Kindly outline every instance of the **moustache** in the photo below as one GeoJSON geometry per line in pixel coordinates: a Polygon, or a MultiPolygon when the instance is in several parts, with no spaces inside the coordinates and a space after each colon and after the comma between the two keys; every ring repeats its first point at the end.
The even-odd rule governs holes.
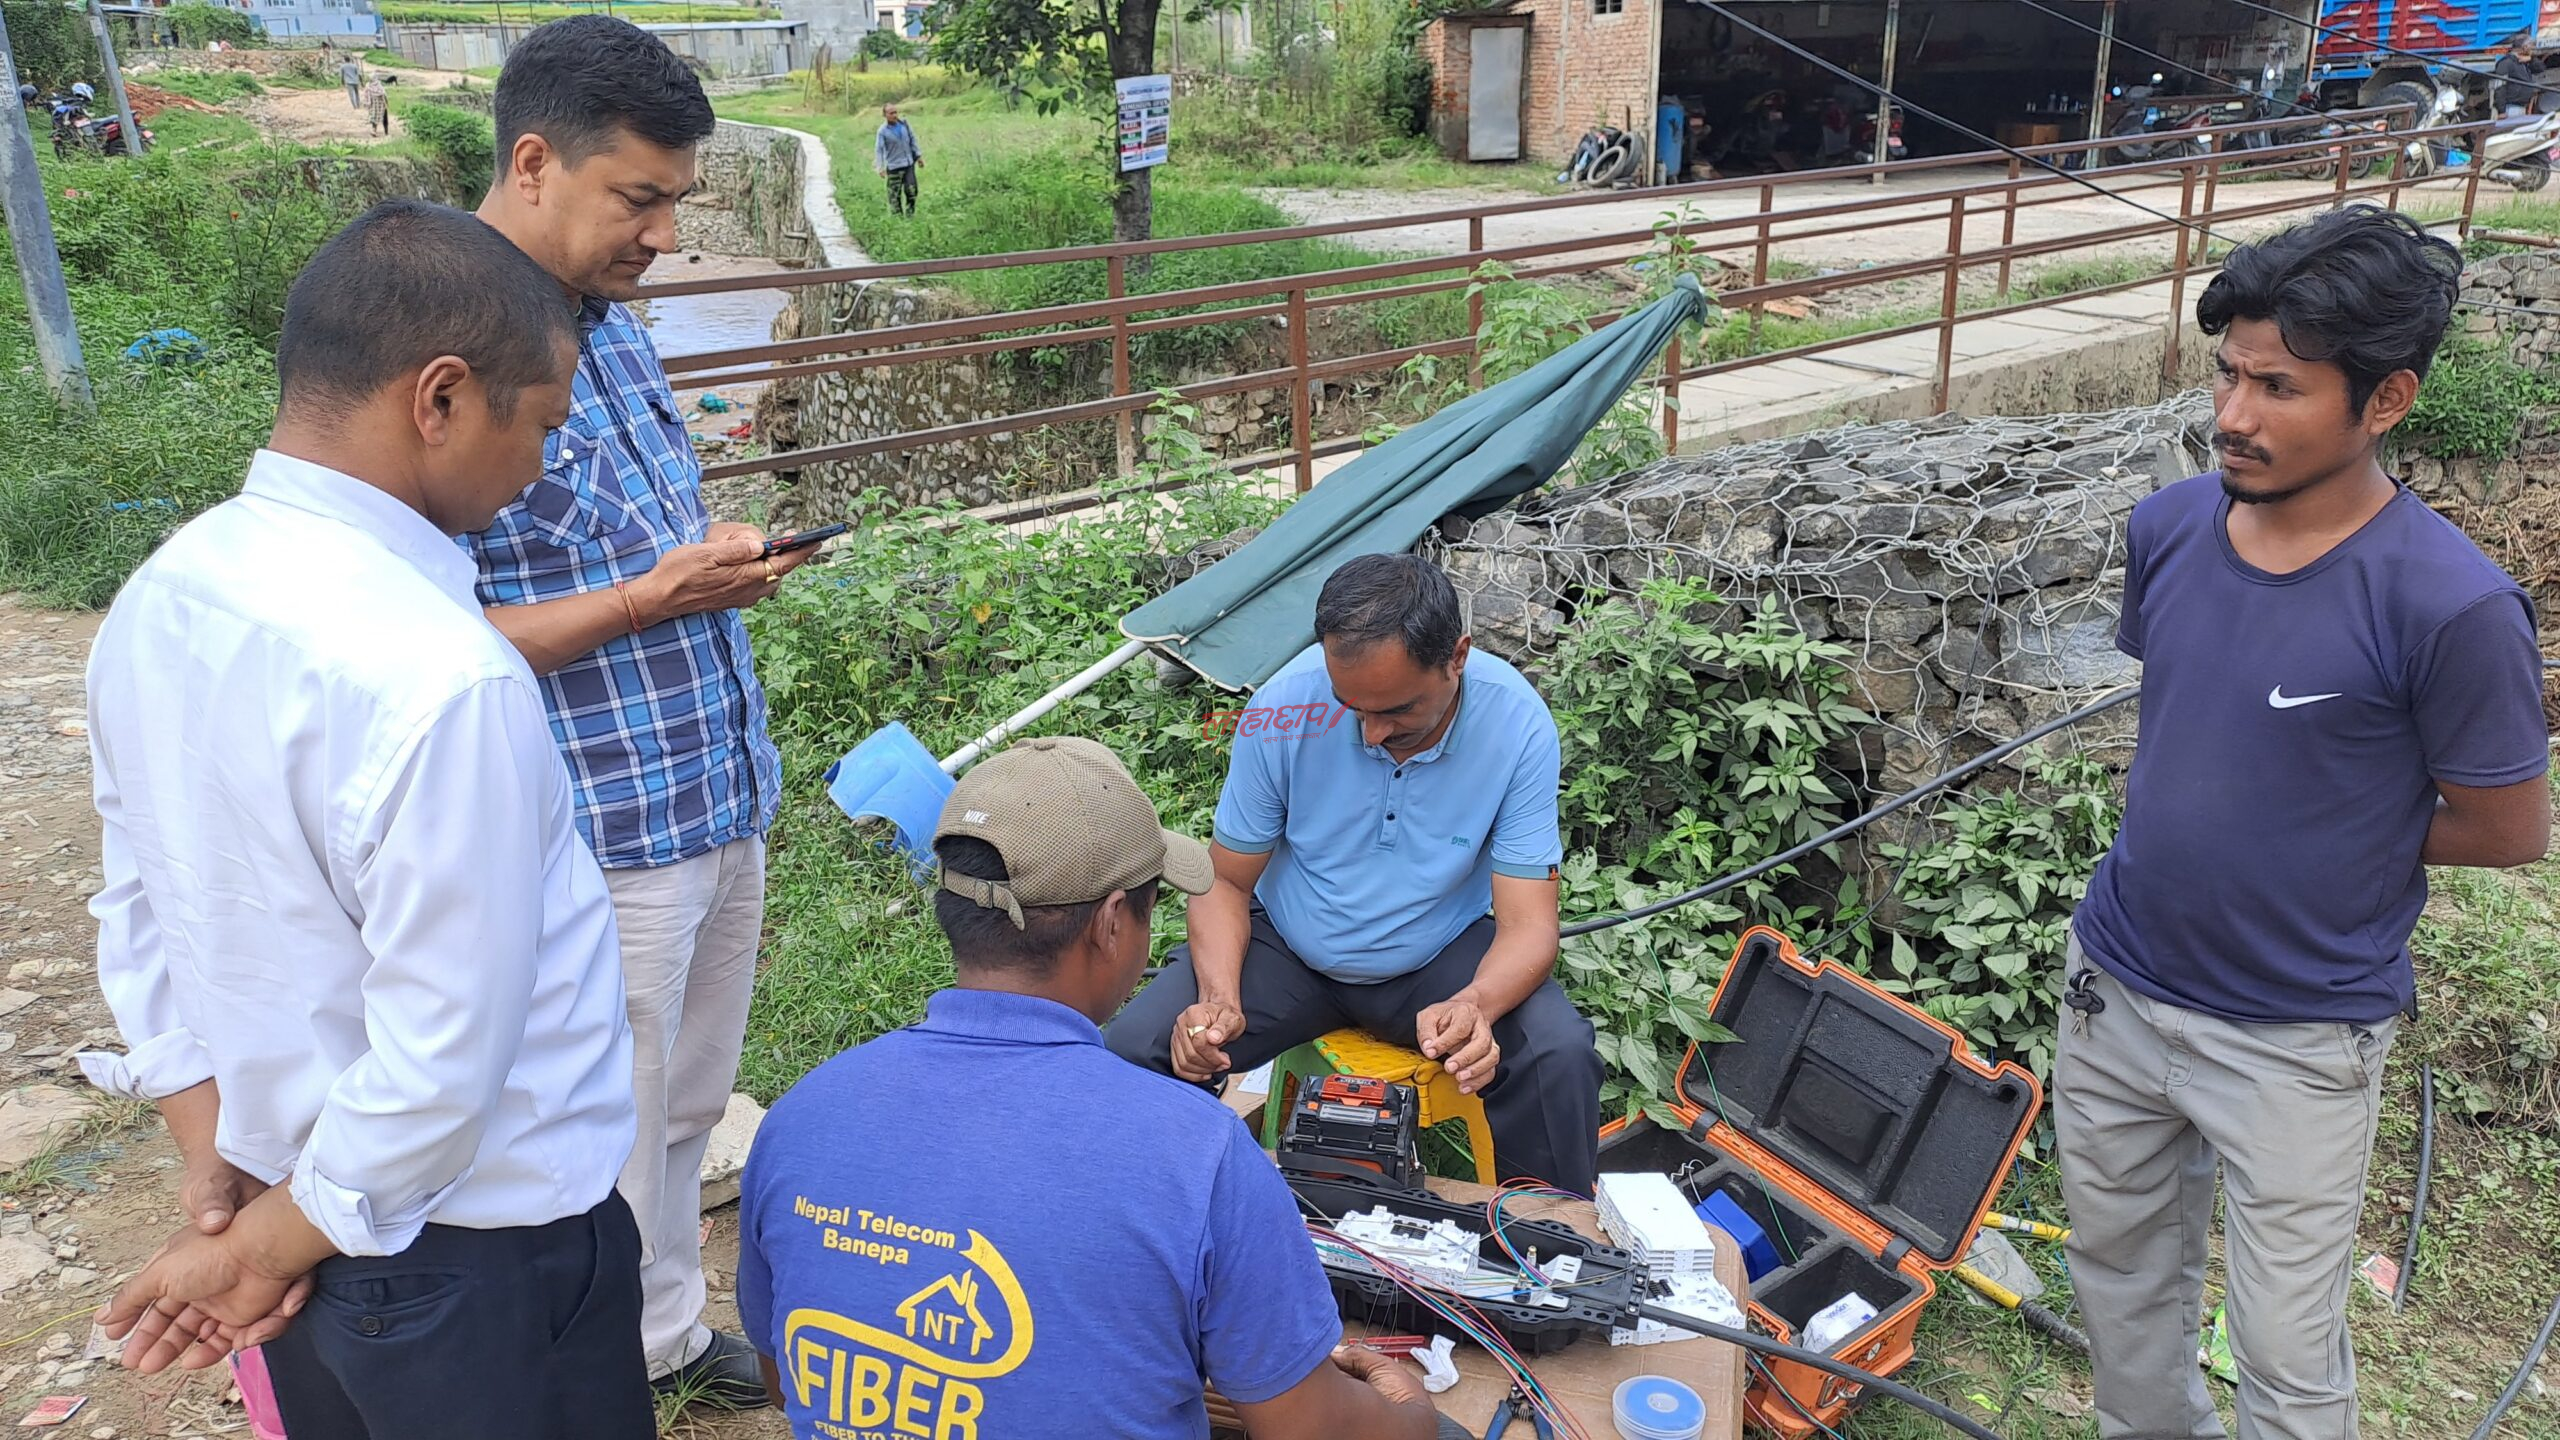
{"type": "Polygon", "coordinates": [[[2234,456],[2265,462],[2271,461],[2271,457],[2263,449],[2229,434],[2217,431],[2212,440],[2217,451],[2225,455],[2234,456]]]}

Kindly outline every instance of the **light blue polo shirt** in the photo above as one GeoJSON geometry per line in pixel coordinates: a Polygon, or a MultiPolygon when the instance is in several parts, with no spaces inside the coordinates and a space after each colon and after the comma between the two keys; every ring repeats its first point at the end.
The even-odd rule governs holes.
{"type": "Polygon", "coordinates": [[[1295,657],[1258,690],[1236,729],[1228,777],[1216,812],[1214,838],[1231,851],[1273,856],[1256,889],[1258,899],[1289,946],[1310,968],[1345,982],[1376,982],[1418,970],[1490,909],[1492,875],[1548,879],[1563,859],[1558,812],[1560,746],[1557,728],[1542,698],[1514,666],[1479,649],[1466,659],[1458,713],[1441,742],[1400,765],[1362,739],[1359,723],[1335,698],[1320,644],[1295,657]]]}

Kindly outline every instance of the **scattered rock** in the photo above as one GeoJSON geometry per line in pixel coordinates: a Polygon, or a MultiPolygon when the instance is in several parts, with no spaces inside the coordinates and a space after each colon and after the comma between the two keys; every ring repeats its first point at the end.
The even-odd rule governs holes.
{"type": "Polygon", "coordinates": [[[61,1270],[58,1281],[61,1289],[72,1290],[95,1284],[101,1277],[100,1272],[87,1266],[67,1265],[61,1270]]]}
{"type": "Polygon", "coordinates": [[[0,1098],[0,1172],[17,1168],[68,1134],[93,1111],[95,1102],[89,1095],[61,1086],[35,1085],[20,1088],[0,1098]]]}
{"type": "Polygon", "coordinates": [[[703,1190],[702,1207],[707,1210],[730,1204],[740,1196],[738,1183],[750,1146],[765,1115],[764,1108],[743,1094],[732,1094],[722,1118],[709,1137],[701,1172],[703,1190]]]}
{"type": "MultiPolygon", "coordinates": [[[[48,1250],[29,1236],[0,1236],[0,1293],[14,1289],[42,1276],[54,1264],[48,1250]]],[[[49,1344],[45,1353],[52,1353],[49,1344]]]]}
{"type": "Polygon", "coordinates": [[[41,998],[37,993],[11,988],[0,988],[0,1018],[14,1014],[41,998]]]}

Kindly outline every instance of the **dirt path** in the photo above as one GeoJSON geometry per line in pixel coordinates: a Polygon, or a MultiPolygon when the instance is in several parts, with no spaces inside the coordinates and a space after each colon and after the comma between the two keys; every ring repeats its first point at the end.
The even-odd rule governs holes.
{"type": "MultiPolygon", "coordinates": [[[[243,111],[270,138],[307,143],[347,142],[370,143],[380,138],[371,135],[364,110],[350,105],[342,88],[334,85],[325,90],[273,89],[244,103],[243,111]]],[[[471,79],[459,73],[367,66],[368,74],[378,72],[396,79],[391,89],[394,96],[404,89],[445,89],[471,79]]]]}
{"type": "MultiPolygon", "coordinates": [[[[48,1395],[86,1395],[87,1403],[60,1433],[114,1440],[206,1440],[247,1433],[224,1370],[141,1378],[102,1360],[83,1360],[91,1313],[178,1225],[176,1152],[144,1107],[105,1104],[83,1128],[34,1164],[0,1178],[0,1282],[0,1334],[0,1427],[10,1427],[48,1395]]],[[[0,871],[0,1090],[22,1094],[54,1083],[91,1096],[67,1054],[89,1045],[121,1046],[94,978],[94,927],[85,905],[99,884],[96,821],[90,798],[82,677],[100,616],[37,609],[0,594],[0,871]]],[[[734,1329],[735,1208],[715,1213],[706,1257],[714,1324],[734,1329]]],[[[788,1432],[774,1412],[732,1417],[679,1417],[668,1433],[710,1440],[781,1440],[788,1432]]]]}

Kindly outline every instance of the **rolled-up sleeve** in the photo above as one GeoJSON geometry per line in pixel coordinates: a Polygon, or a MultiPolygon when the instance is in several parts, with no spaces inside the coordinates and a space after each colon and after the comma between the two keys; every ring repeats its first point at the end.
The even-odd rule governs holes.
{"type": "Polygon", "coordinates": [[[559,764],[537,698],[522,680],[492,679],[465,691],[425,722],[389,764],[362,813],[350,856],[368,966],[361,988],[368,1050],[333,1082],[292,1175],[292,1195],[308,1217],[346,1255],[393,1254],[412,1243],[439,1201],[465,1178],[524,1041],[541,936],[545,774],[559,764]]]}
{"type": "Polygon", "coordinates": [[[100,988],[127,1047],[127,1053],[84,1052],[75,1057],[85,1077],[98,1088],[124,1097],[155,1101],[188,1089],[214,1076],[209,1051],[181,1019],[170,981],[164,937],[132,855],[121,797],[95,738],[100,727],[91,725],[95,805],[100,816],[102,887],[88,907],[98,924],[97,963],[100,988]]]}

